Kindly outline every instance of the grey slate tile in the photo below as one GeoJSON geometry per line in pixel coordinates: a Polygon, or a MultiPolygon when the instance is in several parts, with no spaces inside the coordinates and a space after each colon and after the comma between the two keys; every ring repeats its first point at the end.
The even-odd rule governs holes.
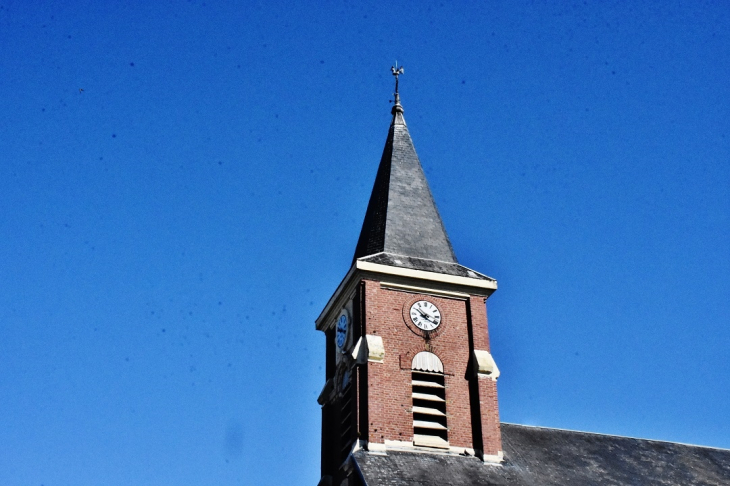
{"type": "Polygon", "coordinates": [[[367,262],[391,266],[438,273],[490,281],[494,281],[494,279],[454,262],[446,262],[393,254],[383,252],[361,258],[358,260],[367,262]]]}
{"type": "Polygon", "coordinates": [[[382,252],[450,263],[458,263],[434,201],[401,111],[394,111],[393,117],[353,260],[382,252]]]}
{"type": "Polygon", "coordinates": [[[705,486],[730,486],[730,450],[719,449],[650,440],[509,424],[502,424],[504,462],[500,465],[485,464],[473,457],[388,451],[387,455],[375,455],[361,450],[352,456],[368,486],[395,485],[423,486],[450,485],[455,486],[492,485],[539,486],[584,486],[588,485],[615,486],[621,485],[674,486],[700,485],[705,486]]]}

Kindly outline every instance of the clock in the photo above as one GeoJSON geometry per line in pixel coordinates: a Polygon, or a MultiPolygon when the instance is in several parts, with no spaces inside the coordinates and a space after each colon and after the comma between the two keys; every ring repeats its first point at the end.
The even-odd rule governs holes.
{"type": "Polygon", "coordinates": [[[336,326],[336,343],[338,348],[342,349],[346,341],[347,336],[349,329],[349,325],[350,321],[349,316],[346,310],[343,310],[340,315],[337,321],[336,326]]]}
{"type": "Polygon", "coordinates": [[[431,302],[424,300],[419,300],[412,304],[410,308],[409,314],[412,321],[418,328],[424,331],[431,331],[437,328],[441,321],[441,314],[438,308],[431,302]]]}

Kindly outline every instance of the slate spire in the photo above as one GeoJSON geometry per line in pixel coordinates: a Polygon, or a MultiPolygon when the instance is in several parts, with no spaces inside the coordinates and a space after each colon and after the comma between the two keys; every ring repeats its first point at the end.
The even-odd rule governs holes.
{"type": "Polygon", "coordinates": [[[398,75],[403,73],[403,68],[392,67],[392,71],[396,79],[396,89],[390,127],[353,260],[380,253],[448,263],[458,263],[437,209],[406,125],[398,91],[398,75]]]}

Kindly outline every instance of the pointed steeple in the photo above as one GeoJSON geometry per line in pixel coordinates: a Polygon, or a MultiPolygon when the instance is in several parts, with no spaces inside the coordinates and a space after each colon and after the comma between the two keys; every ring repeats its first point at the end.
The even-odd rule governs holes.
{"type": "Polygon", "coordinates": [[[392,71],[396,78],[396,89],[391,124],[353,260],[381,253],[391,256],[401,256],[415,259],[456,264],[457,260],[437,209],[407,127],[405,121],[398,91],[398,75],[403,73],[403,69],[394,67],[392,71]]]}

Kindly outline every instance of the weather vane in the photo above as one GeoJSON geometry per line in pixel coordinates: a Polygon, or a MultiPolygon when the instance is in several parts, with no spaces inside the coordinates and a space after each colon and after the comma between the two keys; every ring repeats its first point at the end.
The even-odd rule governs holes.
{"type": "Polygon", "coordinates": [[[398,68],[397,60],[395,65],[391,67],[391,71],[395,78],[395,82],[394,105],[391,111],[394,115],[397,112],[403,113],[403,109],[400,103],[399,88],[398,90],[399,75],[403,74],[404,70],[402,66],[398,68]]]}
{"type": "Polygon", "coordinates": [[[394,67],[393,65],[391,68],[392,73],[395,77],[395,92],[396,102],[398,101],[399,95],[398,85],[399,79],[399,75],[403,74],[404,73],[404,69],[401,65],[399,68],[396,60],[394,67]]]}

